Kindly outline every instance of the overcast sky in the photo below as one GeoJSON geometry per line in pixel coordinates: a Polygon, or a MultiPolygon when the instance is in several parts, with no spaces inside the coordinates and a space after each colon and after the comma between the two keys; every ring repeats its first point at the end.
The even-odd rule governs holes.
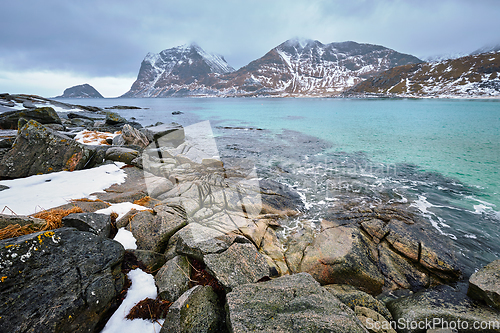
{"type": "Polygon", "coordinates": [[[234,67],[238,68],[258,58],[284,41],[293,37],[316,39],[323,43],[352,41],[382,45],[423,59],[441,55],[467,54],[481,47],[500,44],[500,0],[494,0],[232,0],[183,0],[179,1],[161,0],[22,0],[2,0],[0,16],[0,92],[37,94],[48,97],[62,94],[65,88],[78,84],[89,83],[106,97],[119,96],[128,90],[136,77],[142,60],[148,52],[158,53],[162,50],[188,43],[195,42],[207,51],[220,54],[234,67]]]}

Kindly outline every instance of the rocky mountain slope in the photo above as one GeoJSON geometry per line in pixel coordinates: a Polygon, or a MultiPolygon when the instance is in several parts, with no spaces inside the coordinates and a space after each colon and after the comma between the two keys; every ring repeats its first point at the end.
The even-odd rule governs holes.
{"type": "Polygon", "coordinates": [[[221,82],[216,86],[224,95],[249,96],[263,95],[284,96],[329,96],[336,95],[362,81],[367,77],[396,66],[421,62],[418,58],[400,53],[382,46],[350,42],[323,44],[318,41],[308,40],[304,41],[290,40],[281,44],[262,57],[254,61],[235,72],[221,77],[221,82]]]}
{"type": "Polygon", "coordinates": [[[55,97],[58,98],[103,98],[103,97],[95,88],[88,84],[81,84],[83,85],[79,85],[68,88],[64,90],[63,95],[55,97]]]}
{"type": "Polygon", "coordinates": [[[394,68],[360,83],[346,92],[344,96],[383,96],[406,97],[456,97],[460,98],[477,97],[500,97],[500,52],[495,51],[486,53],[471,55],[455,59],[426,63],[411,64],[394,68]]]}
{"type": "Polygon", "coordinates": [[[267,54],[236,71],[232,69],[222,57],[210,55],[195,45],[164,50],[158,55],[148,54],[142,63],[137,80],[129,91],[122,97],[211,96],[335,96],[370,76],[391,68],[397,66],[422,62],[417,58],[410,55],[402,54],[382,46],[349,42],[325,44],[311,40],[289,40],[270,50],[267,54]]]}
{"type": "Polygon", "coordinates": [[[166,97],[182,95],[199,94],[203,94],[204,89],[217,81],[217,77],[222,74],[234,71],[234,69],[227,63],[223,57],[208,53],[195,44],[191,44],[164,50],[158,54],[148,53],[142,62],[137,79],[133,84],[130,90],[121,97],[166,97]]]}

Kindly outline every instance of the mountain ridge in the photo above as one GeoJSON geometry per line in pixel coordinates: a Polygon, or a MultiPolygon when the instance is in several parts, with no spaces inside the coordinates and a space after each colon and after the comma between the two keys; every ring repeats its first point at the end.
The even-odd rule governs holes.
{"type": "Polygon", "coordinates": [[[343,97],[364,97],[371,96],[394,97],[435,97],[446,98],[455,97],[459,98],[482,97],[500,97],[500,51],[465,56],[461,58],[396,67],[364,81],[346,91],[343,97]]]}
{"type": "Polygon", "coordinates": [[[324,44],[316,40],[306,40],[290,39],[272,49],[260,58],[235,71],[222,57],[209,54],[197,46],[179,47],[163,50],[158,55],[148,54],[142,62],[137,79],[127,93],[121,97],[140,97],[211,96],[228,97],[251,96],[332,96],[338,94],[369,76],[401,64],[422,62],[412,55],[403,54],[379,45],[355,43],[351,41],[347,42],[324,44]],[[193,70],[197,62],[191,58],[201,57],[205,65],[211,64],[210,70],[193,70]],[[181,66],[180,61],[187,61],[189,65],[181,66]],[[190,50],[188,58],[186,49],[190,50]]]}

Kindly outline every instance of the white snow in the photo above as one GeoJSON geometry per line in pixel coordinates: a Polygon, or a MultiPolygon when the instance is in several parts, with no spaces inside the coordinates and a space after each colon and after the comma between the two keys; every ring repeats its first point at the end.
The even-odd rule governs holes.
{"type": "Polygon", "coordinates": [[[148,333],[159,332],[164,321],[165,320],[159,320],[157,324],[150,321],[141,319],[127,320],[125,318],[132,308],[140,301],[147,298],[151,298],[155,299],[157,296],[157,291],[153,276],[144,272],[138,268],[129,272],[127,276],[131,279],[132,284],[128,291],[125,299],[109,320],[101,333],[148,333]]]}
{"type": "Polygon", "coordinates": [[[117,220],[119,220],[127,213],[131,210],[133,209],[138,210],[146,210],[149,208],[139,205],[128,202],[120,202],[122,203],[111,204],[109,207],[96,211],[96,213],[105,214],[109,215],[114,212],[118,214],[117,220]]]}
{"type": "Polygon", "coordinates": [[[120,168],[124,163],[117,163],[100,166],[96,168],[76,171],[71,172],[67,171],[63,171],[17,179],[0,181],[0,185],[4,185],[10,188],[0,191],[0,213],[3,209],[5,214],[9,214],[28,215],[46,209],[59,206],[67,203],[72,199],[86,198],[93,193],[100,192],[114,184],[119,184],[125,181],[126,175],[124,171],[120,168]]]}
{"type": "Polygon", "coordinates": [[[75,137],[74,139],[78,142],[88,145],[106,145],[102,141],[107,139],[108,138],[112,139],[118,135],[120,135],[116,132],[114,133],[94,131],[84,130],[83,131],[77,132],[75,137]]]}
{"type": "Polygon", "coordinates": [[[136,240],[132,233],[124,228],[120,228],[117,233],[115,237],[113,239],[118,242],[122,244],[125,249],[137,249],[136,240]]]}

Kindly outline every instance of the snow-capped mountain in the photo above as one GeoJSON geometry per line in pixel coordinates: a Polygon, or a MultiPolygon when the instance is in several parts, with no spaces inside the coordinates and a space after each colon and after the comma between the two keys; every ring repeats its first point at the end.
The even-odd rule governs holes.
{"type": "Polygon", "coordinates": [[[164,97],[180,95],[188,95],[195,94],[198,89],[206,85],[210,85],[218,75],[234,71],[234,69],[227,63],[223,57],[208,53],[195,44],[191,44],[164,50],[158,54],[148,53],[142,62],[137,79],[133,84],[130,90],[121,97],[164,97]]]}
{"type": "Polygon", "coordinates": [[[235,71],[222,57],[208,54],[196,45],[192,45],[165,50],[157,54],[148,54],[142,63],[137,80],[129,91],[122,97],[212,96],[333,96],[339,94],[370,76],[396,66],[422,62],[417,58],[410,55],[402,54],[382,46],[350,42],[323,44],[319,41],[294,39],[285,42],[274,48],[262,57],[235,71]]]}
{"type": "Polygon", "coordinates": [[[286,41],[270,51],[262,57],[241,68],[237,71],[220,77],[221,82],[217,86],[223,95],[248,96],[264,95],[281,96],[330,96],[339,94],[370,76],[396,66],[422,62],[417,58],[410,55],[402,54],[382,46],[350,42],[323,44],[319,41],[294,39],[286,41]]]}
{"type": "Polygon", "coordinates": [[[346,96],[359,96],[374,95],[406,97],[457,97],[461,98],[476,97],[500,97],[500,51],[466,56],[460,58],[441,61],[408,65],[393,68],[379,75],[362,82],[345,93],[346,96]]]}

